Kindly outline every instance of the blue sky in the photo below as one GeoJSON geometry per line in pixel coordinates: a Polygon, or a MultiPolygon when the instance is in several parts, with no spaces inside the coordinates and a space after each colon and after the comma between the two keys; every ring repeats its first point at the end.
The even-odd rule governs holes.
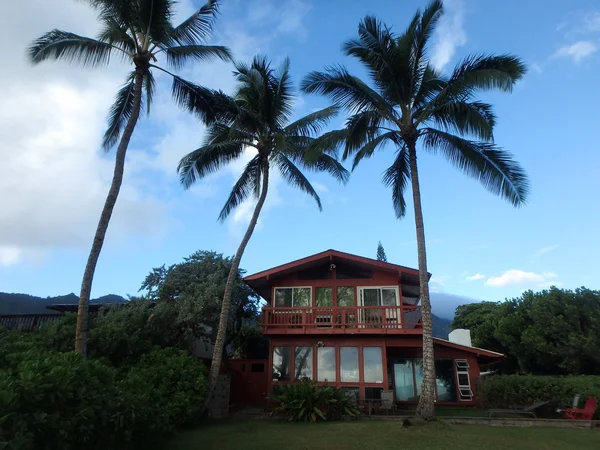
{"type": "MultiPolygon", "coordinates": [[[[494,301],[550,286],[598,288],[600,243],[598,235],[600,179],[596,174],[600,165],[597,73],[600,66],[600,7],[595,1],[542,2],[447,0],[446,14],[430,49],[434,62],[445,71],[470,53],[514,53],[525,60],[530,70],[512,94],[484,93],[480,98],[494,104],[498,119],[496,142],[513,153],[530,175],[531,193],[528,205],[518,209],[491,194],[438,157],[422,154],[419,163],[432,289],[438,294],[433,310],[447,314],[462,300],[438,293],[494,301]]],[[[28,67],[23,55],[27,42],[55,26],[91,36],[97,32],[94,16],[81,2],[62,1],[59,5],[33,0],[16,5],[1,20],[3,40],[12,44],[5,59],[13,62],[0,77],[0,155],[5,162],[0,169],[0,291],[28,293],[41,296],[78,292],[88,249],[111,175],[113,153],[101,155],[99,145],[110,103],[127,70],[118,62],[105,69],[71,69],[65,63],[28,67]],[[39,14],[26,28],[19,25],[33,7],[39,14]]],[[[145,275],[155,266],[174,263],[198,249],[210,249],[233,255],[245,228],[252,204],[245,205],[223,225],[215,220],[242,164],[242,160],[186,192],[179,186],[175,171],[178,160],[201,143],[203,127],[172,104],[165,78],[152,112],[137,128],[129,151],[126,180],[96,273],[93,295],[135,294],[145,275]]],[[[323,174],[309,176],[322,198],[324,210],[320,213],[312,199],[287,187],[276,177],[257,230],[241,264],[250,273],[331,248],[373,258],[380,239],[391,262],[416,267],[417,261],[413,215],[398,222],[394,217],[389,191],[381,184],[381,173],[391,162],[393,148],[387,148],[357,168],[345,188],[323,174]]],[[[365,75],[358,65],[340,53],[341,42],[355,36],[358,21],[368,13],[377,15],[400,31],[424,1],[390,1],[364,2],[299,0],[245,1],[225,0],[213,40],[231,47],[238,59],[248,60],[256,53],[268,54],[276,64],[289,55],[296,84],[309,71],[340,62],[357,75],[365,75]]],[[[182,74],[203,84],[230,92],[234,85],[229,64],[213,63],[187,68],[182,74]]],[[[329,104],[321,97],[299,96],[295,114],[302,115],[329,104]]],[[[182,1],[179,17],[187,16],[199,2],[182,1]]],[[[342,125],[342,115],[333,124],[342,125]]]]}

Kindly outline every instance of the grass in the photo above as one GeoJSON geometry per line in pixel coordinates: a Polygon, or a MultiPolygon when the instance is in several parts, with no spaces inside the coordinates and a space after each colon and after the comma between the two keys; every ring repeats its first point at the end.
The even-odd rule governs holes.
{"type": "Polygon", "coordinates": [[[196,429],[182,433],[167,445],[169,450],[235,450],[239,449],[250,450],[356,450],[417,449],[463,449],[484,448],[488,450],[500,449],[529,450],[592,449],[600,447],[600,430],[591,430],[548,428],[511,428],[480,425],[451,425],[440,422],[430,424],[418,423],[404,429],[399,421],[359,421],[310,424],[259,420],[248,421],[226,420],[209,424],[196,429]]]}

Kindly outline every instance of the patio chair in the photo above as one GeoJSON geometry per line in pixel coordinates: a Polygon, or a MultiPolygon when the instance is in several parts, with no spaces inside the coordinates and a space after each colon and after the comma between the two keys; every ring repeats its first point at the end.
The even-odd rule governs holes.
{"type": "Polygon", "coordinates": [[[395,411],[394,392],[393,390],[383,390],[381,394],[381,409],[387,412],[391,412],[392,413],[395,411]]]}
{"type": "Polygon", "coordinates": [[[595,397],[589,397],[586,401],[584,408],[566,408],[565,413],[565,419],[576,420],[592,420],[592,419],[597,407],[597,401],[595,397]]]}
{"type": "Polygon", "coordinates": [[[534,410],[540,407],[549,403],[547,400],[543,402],[539,402],[527,407],[522,408],[502,409],[490,409],[488,412],[488,417],[492,417],[495,414],[510,414],[517,415],[515,414],[529,415],[536,419],[536,416],[534,410]]]}

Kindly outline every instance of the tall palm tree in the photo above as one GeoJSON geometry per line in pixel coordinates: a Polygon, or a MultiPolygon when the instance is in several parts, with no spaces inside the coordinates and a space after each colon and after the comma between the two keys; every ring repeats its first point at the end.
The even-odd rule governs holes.
{"type": "Polygon", "coordinates": [[[337,160],[334,153],[322,145],[319,154],[308,160],[304,157],[309,148],[316,140],[312,135],[318,134],[321,130],[337,112],[337,108],[332,106],[309,114],[291,123],[294,99],[289,72],[289,59],[276,71],[265,57],[256,56],[250,66],[238,63],[234,74],[238,83],[233,97],[215,99],[221,106],[217,119],[206,121],[209,126],[206,140],[203,146],[184,157],[179,164],[179,172],[183,186],[188,189],[198,180],[220,169],[233,160],[240,158],[248,147],[256,152],[234,185],[228,198],[219,215],[219,220],[224,221],[234,209],[252,196],[258,199],[247,229],[234,257],[225,289],[209,378],[207,405],[210,400],[219,372],[230,308],[232,288],[245,249],[251,237],[268,194],[270,170],[273,166],[288,184],[305,192],[315,200],[320,211],[322,207],[319,196],[298,166],[306,170],[325,171],[344,184],[348,179],[349,173],[337,160]]]}
{"type": "MultiPolygon", "coordinates": [[[[94,67],[107,65],[115,54],[132,64],[133,68],[117,95],[108,117],[108,127],[103,138],[102,147],[107,152],[118,142],[113,178],[99,221],[83,276],[78,309],[75,350],[85,356],[87,352],[87,330],[88,308],[94,274],[111,217],[123,179],[126,152],[144,102],[148,113],[155,89],[154,69],[161,71],[173,77],[172,93],[175,100],[182,105],[206,104],[209,90],[193,84],[156,65],[157,59],[163,52],[169,68],[178,69],[191,60],[205,60],[216,57],[226,60],[231,60],[229,51],[226,47],[202,44],[211,34],[218,8],[218,0],[211,0],[175,28],[171,22],[174,0],[86,0],[97,11],[102,30],[97,39],[82,36],[69,32],[55,29],[43,35],[32,43],[28,51],[30,61],[35,64],[48,60],[64,60],[94,67]]],[[[205,105],[204,111],[210,112],[210,107],[205,105]]]]}
{"type": "Polygon", "coordinates": [[[434,403],[435,388],[432,326],[423,217],[417,163],[417,142],[421,150],[443,155],[454,166],[478,180],[489,190],[518,206],[525,202],[528,186],[526,174],[509,154],[494,144],[493,133],[495,118],[492,106],[477,100],[475,96],[480,91],[490,89],[509,91],[525,72],[524,64],[516,57],[509,55],[485,55],[469,56],[457,65],[449,76],[442,74],[431,65],[427,53],[428,42],[443,11],[442,0],[433,0],[423,12],[417,12],[405,32],[398,35],[374,17],[368,16],[359,23],[358,38],[343,43],[344,54],[357,58],[367,70],[372,83],[371,87],[341,66],[327,68],[324,72],[312,72],[302,82],[304,92],[324,94],[351,114],[343,129],[328,133],[322,140],[329,148],[335,141],[344,147],[343,158],[354,155],[353,168],[390,142],[396,151],[393,163],[383,174],[383,182],[392,189],[392,200],[397,218],[402,218],[406,214],[405,191],[411,184],[417,237],[420,292],[422,307],[424,373],[422,391],[416,415],[430,421],[435,418],[434,403]]]}

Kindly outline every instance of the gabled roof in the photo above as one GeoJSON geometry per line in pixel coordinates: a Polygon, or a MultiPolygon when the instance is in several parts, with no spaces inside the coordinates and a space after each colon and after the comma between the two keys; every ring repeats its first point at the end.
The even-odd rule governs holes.
{"type": "Polygon", "coordinates": [[[377,260],[339,251],[332,249],[331,249],[284,264],[250,275],[243,278],[244,281],[264,298],[268,300],[270,297],[270,292],[271,278],[281,276],[319,265],[328,262],[334,263],[342,261],[359,267],[382,271],[390,272],[398,275],[400,284],[402,285],[402,294],[404,302],[414,304],[418,303],[419,291],[418,269],[416,269],[377,260]]]}
{"type": "Polygon", "coordinates": [[[473,347],[460,344],[445,339],[433,337],[434,343],[440,344],[440,345],[465,351],[476,354],[476,356],[481,357],[493,358],[495,359],[502,358],[505,356],[504,354],[476,347],[473,347]]]}

